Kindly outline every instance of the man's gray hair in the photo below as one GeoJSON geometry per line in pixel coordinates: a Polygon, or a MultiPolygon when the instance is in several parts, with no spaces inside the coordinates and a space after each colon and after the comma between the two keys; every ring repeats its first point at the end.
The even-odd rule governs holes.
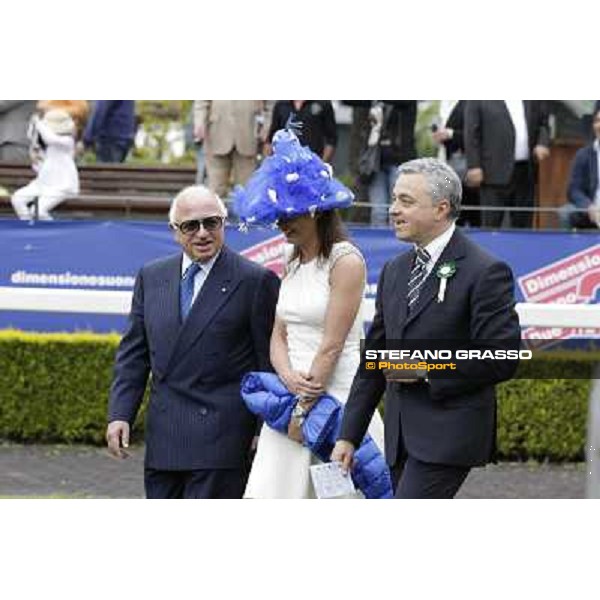
{"type": "Polygon", "coordinates": [[[445,199],[449,201],[451,209],[450,214],[450,219],[456,219],[459,215],[461,207],[462,189],[462,185],[460,179],[454,170],[444,162],[435,158],[419,158],[401,164],[398,169],[398,177],[403,174],[420,174],[424,176],[428,184],[433,203],[436,204],[445,199]]]}
{"type": "Polygon", "coordinates": [[[228,212],[226,206],[219,196],[204,185],[193,185],[185,188],[175,196],[171,203],[169,211],[169,223],[175,223],[175,213],[177,205],[180,201],[192,199],[205,196],[212,196],[214,197],[223,217],[228,217],[228,212]]]}

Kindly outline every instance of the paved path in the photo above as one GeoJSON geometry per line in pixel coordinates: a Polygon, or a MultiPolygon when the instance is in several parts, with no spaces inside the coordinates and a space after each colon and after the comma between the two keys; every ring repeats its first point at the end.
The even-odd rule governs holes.
{"type": "MultiPolygon", "coordinates": [[[[0,446],[0,497],[43,496],[105,498],[143,498],[143,447],[133,447],[129,460],[121,461],[112,459],[104,449],[84,446],[28,446],[7,444],[0,446]]],[[[508,463],[501,463],[472,471],[459,494],[460,498],[581,498],[585,495],[585,464],[548,465],[508,463]]]]}

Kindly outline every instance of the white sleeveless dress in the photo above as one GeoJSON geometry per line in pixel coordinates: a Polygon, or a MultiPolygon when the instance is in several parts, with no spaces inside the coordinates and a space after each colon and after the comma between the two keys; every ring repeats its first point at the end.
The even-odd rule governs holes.
{"type": "MultiPolygon", "coordinates": [[[[363,256],[350,242],[341,242],[334,245],[331,255],[327,261],[316,259],[303,265],[297,260],[287,266],[287,273],[282,282],[277,307],[277,317],[286,324],[290,363],[294,370],[308,371],[323,336],[325,315],[330,291],[329,278],[330,270],[339,258],[349,253],[363,256]]],[[[261,431],[255,457],[244,497],[249,498],[313,498],[314,494],[309,471],[309,466],[320,462],[308,449],[264,424],[261,431]]],[[[346,402],[352,382],[360,361],[360,341],[363,336],[363,319],[361,306],[328,384],[327,392],[342,402],[346,402]]],[[[383,424],[380,415],[376,412],[368,429],[383,454],[383,424]]]]}

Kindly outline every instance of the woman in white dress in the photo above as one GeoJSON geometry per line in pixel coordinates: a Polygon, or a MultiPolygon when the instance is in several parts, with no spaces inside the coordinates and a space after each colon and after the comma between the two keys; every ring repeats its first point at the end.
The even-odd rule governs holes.
{"type": "MultiPolygon", "coordinates": [[[[309,410],[320,394],[326,392],[345,404],[360,358],[360,342],[363,324],[362,307],[366,273],[364,260],[359,250],[348,241],[336,208],[341,203],[347,207],[353,196],[327,172],[332,187],[330,196],[319,189],[317,207],[310,191],[314,186],[306,185],[300,194],[288,193],[287,184],[299,182],[304,175],[307,155],[297,155],[299,142],[285,137],[281,144],[274,137],[274,160],[283,158],[285,164],[284,183],[278,182],[276,164],[270,163],[249,183],[246,198],[256,198],[261,186],[266,186],[270,203],[275,196],[277,223],[290,245],[287,249],[286,264],[271,341],[271,360],[273,367],[288,389],[301,397],[286,436],[265,425],[261,430],[256,453],[245,494],[246,498],[314,498],[309,469],[310,465],[319,462],[301,442],[302,412],[309,410]]],[[[260,210],[243,202],[244,196],[238,192],[237,210],[243,221],[252,222],[260,210]]],[[[383,422],[376,414],[368,430],[383,453],[383,422]]],[[[259,218],[262,223],[269,221],[264,214],[259,218]]],[[[311,160],[321,160],[313,154],[311,160]]]]}

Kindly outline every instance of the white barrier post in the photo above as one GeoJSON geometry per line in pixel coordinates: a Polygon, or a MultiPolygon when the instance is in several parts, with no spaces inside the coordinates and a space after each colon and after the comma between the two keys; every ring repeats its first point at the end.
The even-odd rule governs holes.
{"type": "Polygon", "coordinates": [[[593,375],[593,379],[590,393],[588,419],[586,451],[586,469],[587,483],[586,494],[588,498],[600,498],[600,365],[595,365],[593,375]]]}

